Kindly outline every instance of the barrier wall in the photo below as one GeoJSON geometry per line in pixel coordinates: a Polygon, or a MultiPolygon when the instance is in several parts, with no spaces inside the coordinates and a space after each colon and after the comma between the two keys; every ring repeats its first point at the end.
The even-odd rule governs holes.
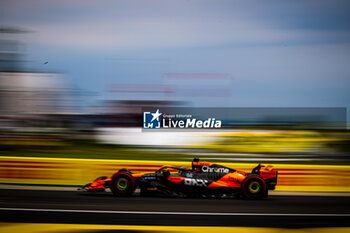
{"type": "MultiPolygon", "coordinates": [[[[110,176],[121,168],[128,168],[134,172],[153,172],[162,165],[170,165],[191,167],[191,162],[159,161],[121,160],[74,159],[58,158],[13,157],[0,157],[0,183],[7,184],[23,184],[46,185],[78,186],[83,185],[102,175],[110,176]]],[[[279,171],[278,182],[276,190],[283,191],[308,191],[331,192],[350,192],[350,166],[328,165],[307,165],[285,164],[273,164],[275,168],[279,171]]],[[[235,169],[249,172],[250,170],[258,164],[236,163],[230,163],[224,162],[219,164],[235,169]]]]}

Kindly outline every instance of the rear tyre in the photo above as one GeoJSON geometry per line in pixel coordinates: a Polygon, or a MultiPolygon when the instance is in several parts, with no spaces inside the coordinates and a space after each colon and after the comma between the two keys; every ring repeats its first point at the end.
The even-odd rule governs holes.
{"type": "Polygon", "coordinates": [[[266,198],[267,196],[267,190],[265,181],[260,177],[258,176],[248,176],[242,183],[242,196],[248,199],[259,199],[266,198]]]}
{"type": "Polygon", "coordinates": [[[124,197],[131,196],[134,191],[136,187],[135,184],[135,180],[130,173],[117,173],[112,177],[112,181],[110,186],[111,190],[115,196],[122,197],[124,197]]]}

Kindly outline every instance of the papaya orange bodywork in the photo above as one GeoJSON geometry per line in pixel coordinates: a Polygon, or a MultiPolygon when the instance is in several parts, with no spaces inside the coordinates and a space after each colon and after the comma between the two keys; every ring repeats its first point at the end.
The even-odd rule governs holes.
{"type": "Polygon", "coordinates": [[[140,190],[141,195],[148,195],[160,192],[173,195],[175,193],[180,196],[196,194],[197,196],[214,195],[228,195],[235,193],[244,195],[251,199],[256,198],[260,198],[267,194],[267,190],[274,190],[277,183],[277,171],[271,166],[264,167],[261,163],[249,173],[222,166],[211,162],[204,162],[194,159],[192,163],[192,168],[181,167],[177,167],[170,165],[163,165],[154,172],[133,173],[127,169],[121,169],[110,178],[104,177],[98,178],[90,184],[83,186],[83,190],[93,191],[95,190],[100,191],[106,188],[110,188],[115,195],[125,195],[126,189],[130,190],[129,196],[138,187],[140,190]],[[124,182],[128,182],[128,186],[124,184],[124,193],[122,193],[123,189],[123,182],[117,183],[118,178],[124,182]],[[120,193],[115,194],[117,192],[115,187],[120,187],[120,193]]]}

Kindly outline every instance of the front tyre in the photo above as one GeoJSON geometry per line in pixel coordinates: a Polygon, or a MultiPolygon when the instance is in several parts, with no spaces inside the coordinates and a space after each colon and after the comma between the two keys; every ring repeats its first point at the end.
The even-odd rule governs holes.
{"type": "Polygon", "coordinates": [[[125,172],[121,173],[117,173],[112,177],[112,181],[110,186],[111,190],[115,196],[122,197],[131,196],[135,189],[136,188],[135,181],[134,177],[129,173],[123,173],[125,172]]]}
{"type": "Polygon", "coordinates": [[[259,199],[266,198],[267,196],[267,189],[265,181],[260,177],[258,176],[248,176],[242,183],[242,194],[245,198],[250,199],[259,199]]]}

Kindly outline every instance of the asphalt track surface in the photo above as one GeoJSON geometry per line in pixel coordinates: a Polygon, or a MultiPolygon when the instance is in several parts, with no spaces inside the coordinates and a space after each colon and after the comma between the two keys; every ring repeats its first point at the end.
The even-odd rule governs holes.
{"type": "Polygon", "coordinates": [[[271,196],[266,200],[217,199],[164,198],[160,197],[142,197],[116,198],[110,193],[86,194],[80,194],[76,192],[68,191],[17,190],[13,189],[1,189],[0,194],[0,222],[63,223],[100,224],[137,225],[206,226],[236,226],[294,228],[315,227],[350,227],[350,197],[304,196],[271,196]]]}

